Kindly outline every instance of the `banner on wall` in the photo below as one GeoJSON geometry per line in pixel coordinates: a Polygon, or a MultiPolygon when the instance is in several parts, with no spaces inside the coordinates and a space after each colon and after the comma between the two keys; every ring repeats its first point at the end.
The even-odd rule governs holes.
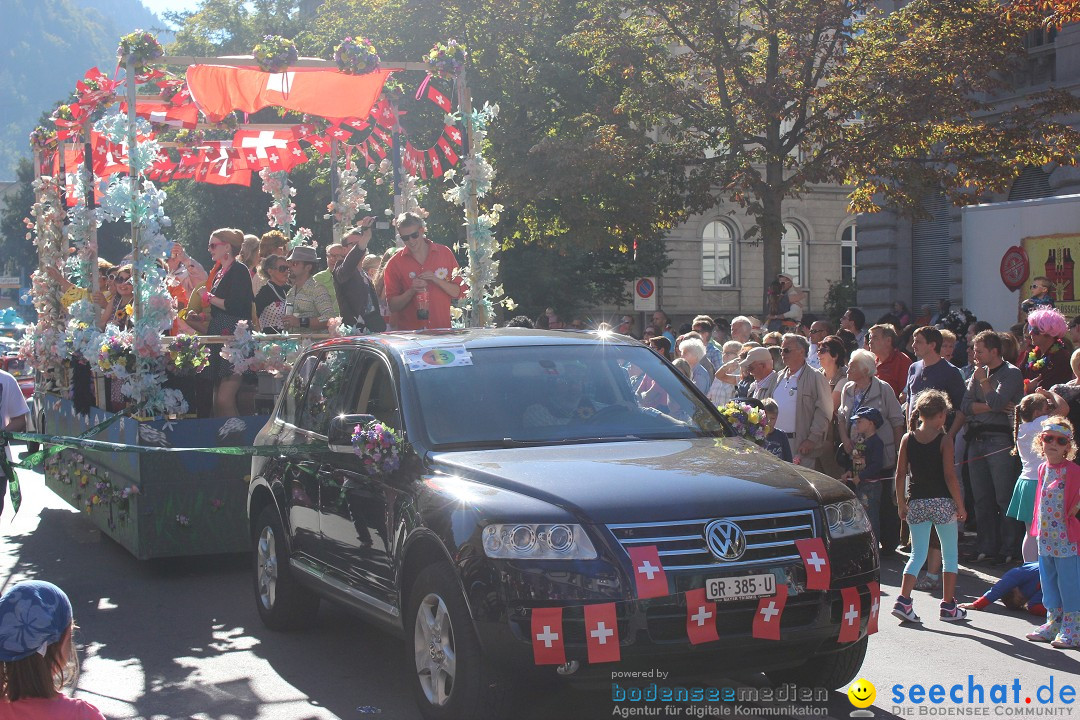
{"type": "Polygon", "coordinates": [[[1044,276],[1050,279],[1053,287],[1052,294],[1056,306],[1066,318],[1070,318],[1080,314],[1080,293],[1077,289],[1077,261],[1080,257],[1080,233],[1069,233],[1027,237],[1023,239],[1021,245],[1029,260],[1028,272],[1021,287],[1020,298],[1021,302],[1030,296],[1030,284],[1035,277],[1044,276]]]}

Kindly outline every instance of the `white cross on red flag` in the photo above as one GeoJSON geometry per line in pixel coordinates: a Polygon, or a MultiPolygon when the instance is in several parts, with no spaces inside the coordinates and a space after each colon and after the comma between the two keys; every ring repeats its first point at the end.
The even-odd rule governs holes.
{"type": "Polygon", "coordinates": [[[620,660],[620,644],[618,632],[616,608],[615,603],[603,603],[605,604],[586,605],[584,609],[585,626],[589,663],[617,662],[620,660]]]}
{"type": "Polygon", "coordinates": [[[426,95],[429,100],[430,100],[438,106],[445,112],[449,113],[451,109],[451,103],[448,97],[432,85],[429,83],[426,95]]]}
{"type": "Polygon", "coordinates": [[[668,586],[668,582],[658,555],[658,551],[655,545],[632,547],[628,549],[639,599],[668,596],[668,586]]]}
{"type": "Polygon", "coordinates": [[[870,595],[870,607],[868,615],[867,630],[868,635],[878,632],[878,620],[880,612],[880,587],[879,582],[875,581],[868,584],[868,588],[870,595]]]}
{"type": "Polygon", "coordinates": [[[859,639],[861,609],[861,601],[857,587],[841,588],[842,607],[841,618],[841,626],[838,641],[842,643],[854,642],[859,639]]]}
{"type": "Polygon", "coordinates": [[[761,598],[753,620],[752,629],[752,637],[760,639],[780,640],[780,628],[782,616],[788,595],[788,589],[786,585],[777,585],[775,596],[761,598]]]}
{"type": "Polygon", "coordinates": [[[552,608],[533,608],[531,622],[531,633],[535,665],[561,665],[566,663],[562,617],[563,612],[561,606],[552,608]]]}
{"type": "Polygon", "coordinates": [[[830,586],[831,574],[828,556],[821,538],[795,540],[796,547],[801,557],[806,571],[807,580],[806,589],[811,590],[828,590],[830,586]]]}
{"type": "Polygon", "coordinates": [[[686,591],[686,598],[687,618],[686,622],[687,632],[691,644],[699,644],[719,640],[716,624],[716,603],[707,600],[704,587],[686,591]]]}

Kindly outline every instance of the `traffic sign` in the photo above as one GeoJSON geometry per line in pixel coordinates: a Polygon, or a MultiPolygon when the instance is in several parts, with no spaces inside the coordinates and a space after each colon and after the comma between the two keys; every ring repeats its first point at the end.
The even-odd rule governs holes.
{"type": "Polygon", "coordinates": [[[638,312],[651,312],[658,309],[658,291],[657,279],[654,277],[642,277],[637,279],[634,284],[634,309],[638,312]]]}

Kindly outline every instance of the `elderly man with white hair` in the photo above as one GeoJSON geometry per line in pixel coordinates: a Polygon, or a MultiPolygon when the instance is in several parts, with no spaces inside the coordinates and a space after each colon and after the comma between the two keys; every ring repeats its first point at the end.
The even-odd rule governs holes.
{"type": "Polygon", "coordinates": [[[752,321],[748,317],[739,315],[733,318],[730,324],[730,333],[732,340],[738,341],[739,343],[744,344],[750,341],[753,325],[752,321]]]}
{"type": "Polygon", "coordinates": [[[771,396],[776,402],[779,410],[775,428],[786,434],[796,455],[795,462],[817,469],[819,456],[825,451],[825,438],[833,413],[832,395],[828,382],[823,375],[805,364],[810,345],[807,339],[794,333],[784,334],[781,345],[781,353],[785,367],[778,375],[771,396]]]}

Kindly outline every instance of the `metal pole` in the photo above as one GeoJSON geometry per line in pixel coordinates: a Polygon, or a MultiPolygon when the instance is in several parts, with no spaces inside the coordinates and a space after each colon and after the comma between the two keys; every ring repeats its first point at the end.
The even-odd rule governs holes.
{"type": "MultiPolygon", "coordinates": [[[[133,266],[132,271],[132,280],[134,292],[132,327],[135,328],[142,316],[141,309],[141,296],[145,281],[139,270],[140,251],[137,212],[139,187],[138,186],[139,170],[135,161],[137,153],[136,96],[136,77],[133,60],[129,57],[126,64],[126,73],[128,112],[128,148],[129,184],[131,199],[131,233],[133,266]]],[[[135,368],[136,387],[141,387],[141,363],[137,362],[135,368]]]]}
{"type": "MultiPolygon", "coordinates": [[[[338,169],[337,165],[338,161],[338,139],[331,139],[330,144],[330,184],[331,200],[336,206],[339,200],[338,196],[340,181],[338,169]]],[[[332,243],[340,243],[344,229],[335,218],[332,222],[332,243]]]]}
{"type": "Polygon", "coordinates": [[[391,94],[389,99],[394,119],[394,125],[391,132],[392,141],[391,152],[391,160],[393,173],[394,193],[394,212],[395,218],[405,211],[404,185],[402,181],[401,138],[401,127],[396,95],[391,94]]]}
{"type": "MultiPolygon", "coordinates": [[[[474,133],[471,98],[467,83],[466,71],[462,70],[458,83],[459,105],[465,125],[465,141],[466,167],[475,167],[474,133]]],[[[478,202],[476,182],[469,173],[467,182],[466,215],[466,240],[470,253],[470,263],[479,261],[479,249],[473,229],[477,221],[478,213],[478,202]]],[[[474,283],[469,286],[472,298],[473,326],[485,327],[489,320],[483,300],[486,289],[474,283]]]]}
{"type": "Polygon", "coordinates": [[[98,291],[98,255],[96,237],[96,224],[93,211],[96,207],[92,150],[93,146],[88,128],[84,150],[84,168],[86,180],[83,190],[86,210],[85,220],[88,226],[86,235],[88,247],[85,258],[83,271],[87,282],[87,289],[91,296],[98,291]]]}

